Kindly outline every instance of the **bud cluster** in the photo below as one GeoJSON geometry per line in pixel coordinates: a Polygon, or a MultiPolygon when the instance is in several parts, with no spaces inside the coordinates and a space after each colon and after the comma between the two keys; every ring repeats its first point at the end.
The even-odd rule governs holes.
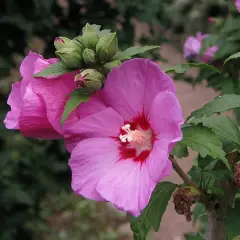
{"type": "Polygon", "coordinates": [[[121,62],[120,60],[114,60],[113,57],[117,54],[118,50],[118,41],[116,35],[116,33],[106,32],[102,35],[100,30],[94,27],[94,25],[86,24],[82,31],[83,33],[82,35],[78,36],[71,40],[65,37],[57,37],[54,43],[56,50],[56,55],[65,68],[70,69],[85,69],[81,73],[76,76],[75,80],[79,86],[83,86],[88,88],[91,93],[102,87],[103,81],[105,76],[110,72],[113,67],[120,66],[121,62]]]}
{"type": "Polygon", "coordinates": [[[192,216],[193,212],[191,211],[191,207],[198,199],[199,195],[199,191],[196,189],[192,187],[186,187],[182,188],[179,188],[175,191],[173,195],[173,199],[175,207],[176,212],[180,215],[184,215],[186,218],[186,219],[188,222],[192,220],[192,216]]]}

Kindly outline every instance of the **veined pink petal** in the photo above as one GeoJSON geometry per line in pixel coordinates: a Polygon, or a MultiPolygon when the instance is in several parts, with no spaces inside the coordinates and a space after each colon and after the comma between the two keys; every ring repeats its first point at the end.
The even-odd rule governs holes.
{"type": "Polygon", "coordinates": [[[157,135],[157,139],[159,139],[163,138],[169,141],[169,144],[175,142],[180,141],[182,137],[181,126],[184,122],[184,120],[181,109],[180,105],[175,95],[170,92],[165,91],[165,92],[160,93],[155,97],[149,116],[151,125],[157,135]]]}
{"type": "Polygon", "coordinates": [[[30,82],[29,84],[26,88],[25,94],[23,98],[23,107],[22,107],[20,116],[19,121],[20,130],[23,135],[29,137],[47,139],[57,139],[61,138],[61,134],[58,133],[52,126],[48,120],[46,113],[46,109],[40,97],[33,92],[32,87],[30,82]]]}
{"type": "Polygon", "coordinates": [[[137,217],[146,206],[150,200],[151,194],[156,185],[156,182],[152,181],[149,175],[148,170],[145,164],[142,165],[139,163],[134,162],[130,160],[124,160],[122,161],[118,161],[100,180],[97,185],[97,190],[103,198],[112,203],[119,209],[127,212],[137,217]]]}
{"type": "Polygon", "coordinates": [[[203,54],[201,58],[202,61],[206,63],[211,61],[218,50],[220,48],[217,46],[211,46],[213,47],[209,47],[203,54]]]}
{"type": "Polygon", "coordinates": [[[64,133],[67,149],[71,150],[72,148],[78,144],[79,140],[80,139],[84,138],[101,137],[107,137],[118,136],[119,134],[120,129],[123,125],[124,123],[122,117],[112,109],[111,108],[107,108],[107,109],[88,116],[78,121],[74,124],[68,124],[64,126],[64,133]]]}
{"type": "Polygon", "coordinates": [[[107,109],[107,105],[105,104],[103,99],[103,95],[101,92],[101,90],[95,93],[95,94],[91,96],[87,103],[81,103],[76,110],[76,114],[79,119],[81,119],[93,114],[107,109]]]}
{"type": "Polygon", "coordinates": [[[47,118],[50,123],[51,123],[53,128],[58,132],[62,134],[62,129],[60,123],[61,119],[64,109],[64,107],[66,103],[69,98],[70,93],[76,88],[76,86],[74,82],[74,76],[76,75],[76,71],[71,73],[65,74],[57,78],[51,79],[33,79],[31,83],[32,83],[32,87],[34,92],[42,99],[44,106],[45,104],[47,118]]]}
{"type": "Polygon", "coordinates": [[[11,105],[11,111],[9,111],[4,121],[6,128],[11,129],[19,129],[18,119],[20,115],[20,110],[22,106],[22,99],[20,91],[21,83],[19,82],[12,84],[12,90],[10,94],[7,102],[10,107],[11,105]]]}
{"type": "Polygon", "coordinates": [[[99,180],[112,168],[113,164],[117,162],[118,158],[118,146],[117,142],[110,138],[94,138],[90,139],[86,139],[81,142],[76,146],[72,152],[70,160],[69,165],[72,171],[72,187],[75,192],[82,195],[87,198],[94,200],[100,201],[104,201],[104,199],[96,190],[96,186],[99,180]]]}
{"type": "Polygon", "coordinates": [[[143,111],[143,110],[147,112],[154,98],[158,92],[166,90],[170,91],[175,93],[175,87],[170,77],[161,71],[160,67],[156,64],[147,59],[133,59],[124,63],[118,68],[114,68],[109,74],[104,88],[101,95],[104,95],[104,101],[106,105],[108,105],[114,109],[126,120],[131,120],[132,117],[143,111]]]}
{"type": "Polygon", "coordinates": [[[195,57],[199,54],[201,47],[201,41],[200,41],[195,38],[191,36],[185,41],[184,46],[184,58],[186,59],[191,57],[195,57]]]}
{"type": "Polygon", "coordinates": [[[153,181],[158,182],[171,173],[172,167],[171,163],[169,159],[169,152],[168,148],[169,142],[164,139],[160,139],[155,142],[152,150],[149,156],[146,161],[146,163],[149,173],[150,176],[153,181]]]}

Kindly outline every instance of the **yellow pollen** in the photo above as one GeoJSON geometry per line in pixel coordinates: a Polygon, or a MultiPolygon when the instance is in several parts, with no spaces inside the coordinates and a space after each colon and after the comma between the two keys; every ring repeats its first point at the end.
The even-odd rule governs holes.
{"type": "Polygon", "coordinates": [[[127,124],[122,127],[122,129],[127,133],[123,135],[119,135],[119,140],[120,138],[121,142],[128,142],[130,143],[137,148],[142,149],[142,148],[147,149],[151,149],[152,145],[152,133],[150,129],[148,130],[140,130],[142,129],[136,130],[131,130],[131,128],[130,124],[127,124]]]}
{"type": "Polygon", "coordinates": [[[137,130],[133,130],[135,131],[131,131],[131,137],[130,141],[131,139],[130,143],[131,142],[135,145],[143,145],[146,139],[144,138],[146,138],[142,132],[137,130]]]}

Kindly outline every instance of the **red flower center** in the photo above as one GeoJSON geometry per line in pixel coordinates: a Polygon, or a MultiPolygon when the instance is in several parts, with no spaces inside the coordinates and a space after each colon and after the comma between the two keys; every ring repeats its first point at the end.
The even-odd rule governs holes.
{"type": "Polygon", "coordinates": [[[125,124],[120,130],[119,138],[120,144],[119,151],[120,149],[120,159],[132,159],[135,161],[140,162],[144,162],[149,155],[152,149],[153,144],[155,137],[155,135],[152,130],[148,120],[144,114],[143,114],[139,116],[135,118],[134,118],[132,122],[126,122],[125,124]]]}

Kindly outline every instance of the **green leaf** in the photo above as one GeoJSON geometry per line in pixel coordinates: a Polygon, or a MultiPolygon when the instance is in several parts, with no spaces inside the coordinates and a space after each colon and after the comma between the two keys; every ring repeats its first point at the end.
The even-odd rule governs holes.
{"type": "Polygon", "coordinates": [[[185,240],[205,240],[198,234],[196,234],[193,233],[185,235],[185,240]]]}
{"type": "Polygon", "coordinates": [[[119,52],[115,55],[113,59],[116,60],[124,60],[131,59],[132,56],[139,54],[141,54],[148,51],[159,48],[159,46],[143,46],[145,47],[139,46],[133,46],[135,47],[131,47],[121,52],[119,52]]]}
{"type": "Polygon", "coordinates": [[[214,57],[215,61],[216,59],[220,59],[224,58],[224,59],[234,53],[238,51],[239,51],[239,43],[235,43],[233,42],[229,44],[227,43],[223,43],[219,49],[216,53],[214,57]]]}
{"type": "Polygon", "coordinates": [[[232,239],[233,240],[240,240],[240,235],[237,236],[232,239]]]}
{"type": "Polygon", "coordinates": [[[181,142],[177,142],[171,154],[175,155],[178,158],[188,157],[189,153],[188,152],[187,146],[180,141],[181,142]]]}
{"type": "Polygon", "coordinates": [[[131,228],[134,234],[134,240],[145,240],[148,233],[151,227],[156,231],[158,231],[160,226],[161,219],[165,211],[172,194],[175,190],[177,186],[177,185],[170,182],[162,182],[157,185],[157,186],[153,192],[150,199],[149,203],[142,213],[140,217],[137,218],[131,217],[131,228]]]}
{"type": "Polygon", "coordinates": [[[185,240],[205,240],[198,234],[196,234],[193,233],[185,235],[185,240]]]}
{"type": "Polygon", "coordinates": [[[235,237],[240,235],[240,220],[239,216],[240,210],[240,200],[237,199],[235,203],[235,204],[234,208],[229,208],[228,214],[227,215],[225,219],[225,224],[227,235],[227,240],[233,240],[235,237]]]}
{"type": "Polygon", "coordinates": [[[38,73],[37,73],[32,76],[36,77],[40,77],[55,76],[59,76],[68,72],[70,72],[73,70],[67,69],[59,62],[56,63],[51,65],[50,65],[38,73]]]}
{"type": "Polygon", "coordinates": [[[191,113],[191,114],[187,119],[187,121],[192,118],[195,117],[195,118],[199,118],[205,115],[205,116],[209,116],[215,113],[219,113],[223,112],[236,108],[240,107],[240,95],[232,94],[224,94],[226,95],[219,96],[217,97],[213,100],[206,104],[201,108],[191,113]]]}
{"type": "Polygon", "coordinates": [[[233,59],[235,59],[240,58],[240,52],[238,52],[230,56],[225,60],[224,64],[225,64],[229,61],[233,59]]]}
{"type": "Polygon", "coordinates": [[[230,167],[228,163],[228,161],[225,156],[225,153],[222,148],[222,144],[221,142],[215,133],[210,129],[206,127],[197,125],[198,126],[191,126],[185,127],[182,129],[183,133],[183,138],[181,142],[181,143],[186,145],[193,149],[193,150],[197,152],[204,158],[208,155],[215,159],[220,159],[230,170],[230,167]]]}
{"type": "Polygon", "coordinates": [[[65,123],[64,122],[71,113],[72,112],[74,111],[81,102],[87,102],[90,96],[88,92],[85,88],[81,88],[76,90],[71,93],[71,96],[67,102],[65,106],[63,114],[61,120],[61,124],[65,123]]]}
{"type": "Polygon", "coordinates": [[[188,63],[184,64],[181,64],[170,67],[165,68],[165,72],[167,73],[171,73],[173,72],[178,74],[182,74],[184,73],[191,68],[197,68],[213,70],[214,72],[218,72],[219,74],[219,70],[212,66],[204,63],[188,63]]]}
{"type": "Polygon", "coordinates": [[[200,203],[197,203],[194,208],[193,211],[193,223],[196,224],[197,220],[203,216],[207,214],[206,208],[204,204],[200,203]]]}
{"type": "Polygon", "coordinates": [[[205,126],[212,129],[222,140],[233,142],[239,145],[240,145],[240,133],[236,123],[234,123],[232,119],[227,116],[219,115],[215,116],[206,117],[194,119],[190,123],[197,124],[201,123],[205,126]]]}

